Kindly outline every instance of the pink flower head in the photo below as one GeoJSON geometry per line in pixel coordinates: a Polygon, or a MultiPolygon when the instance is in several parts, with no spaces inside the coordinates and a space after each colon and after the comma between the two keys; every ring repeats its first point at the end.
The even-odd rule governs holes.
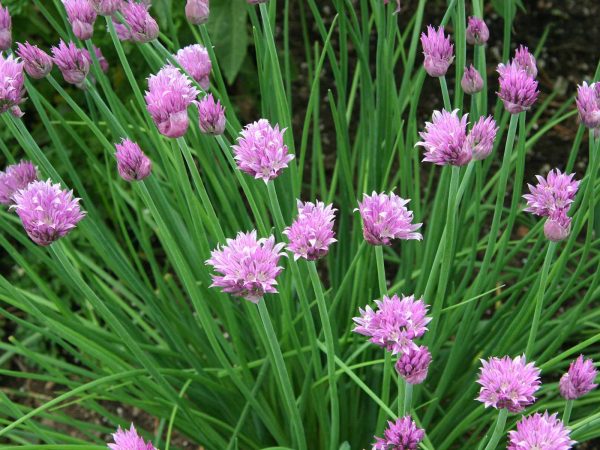
{"type": "Polygon", "coordinates": [[[316,260],[326,255],[331,244],[337,241],[333,229],[336,209],[331,205],[326,205],[322,202],[318,202],[313,203],[309,202],[304,203],[298,200],[297,204],[298,212],[298,216],[291,226],[287,228],[283,232],[288,238],[290,242],[288,248],[294,255],[295,260],[302,258],[309,260],[316,260]]]}
{"type": "Polygon", "coordinates": [[[57,47],[51,47],[54,62],[61,72],[66,82],[82,87],[89,72],[91,61],[89,53],[86,50],[77,48],[75,44],[71,42],[67,45],[62,39],[57,47]]]}
{"type": "Polygon", "coordinates": [[[398,419],[394,422],[388,420],[388,427],[384,432],[384,438],[376,437],[376,441],[371,450],[416,450],[423,439],[425,434],[424,430],[418,427],[409,415],[398,419]]]}
{"type": "Polygon", "coordinates": [[[30,183],[38,179],[38,171],[36,166],[29,161],[22,161],[16,164],[10,165],[2,172],[0,172],[0,203],[9,205],[13,204],[13,195],[20,190],[25,188],[30,183]]]}
{"type": "Polygon", "coordinates": [[[558,169],[553,169],[548,174],[547,178],[537,175],[538,184],[535,186],[528,184],[530,194],[523,195],[527,202],[526,212],[530,212],[536,215],[549,217],[551,212],[560,210],[567,211],[572,203],[578,190],[579,185],[579,181],[573,179],[576,174],[564,174],[558,169]]]}
{"type": "Polygon", "coordinates": [[[208,20],[210,12],[209,11],[209,0],[187,0],[185,10],[186,16],[189,22],[193,24],[200,25],[206,23],[208,20]]]}
{"type": "Polygon", "coordinates": [[[40,49],[36,46],[27,42],[24,44],[18,43],[17,55],[23,60],[24,65],[24,69],[29,76],[35,79],[39,79],[43,78],[51,72],[53,65],[52,57],[40,49]]]}
{"type": "Polygon", "coordinates": [[[517,430],[508,432],[509,442],[506,450],[566,450],[571,449],[575,441],[570,439],[570,430],[566,428],[562,421],[557,418],[557,414],[549,415],[546,410],[543,415],[539,413],[524,417],[517,423],[517,430]]]}
{"type": "Polygon", "coordinates": [[[62,190],[59,184],[53,184],[51,180],[45,181],[34,181],[28,184],[24,189],[20,190],[13,195],[14,204],[10,207],[16,210],[29,237],[38,245],[45,246],[68,234],[85,215],[85,211],[80,210],[79,199],[74,197],[72,191],[62,190]]]}
{"type": "Polygon", "coordinates": [[[472,16],[468,18],[468,25],[466,31],[466,38],[467,42],[471,45],[484,45],[488,41],[489,37],[489,30],[485,22],[481,18],[472,16]]]}
{"type": "Polygon", "coordinates": [[[246,299],[254,303],[258,303],[266,293],[278,293],[275,287],[277,283],[276,278],[283,269],[278,263],[280,257],[286,255],[282,251],[285,245],[284,243],[275,244],[275,237],[257,239],[257,234],[254,230],[248,233],[239,232],[235,239],[228,239],[225,246],[219,247],[211,252],[211,258],[205,262],[221,275],[212,275],[213,283],[210,287],[221,287],[223,291],[246,299]]]}
{"type": "Polygon", "coordinates": [[[216,103],[212,94],[208,94],[197,103],[199,115],[199,127],[202,133],[216,135],[220,135],[224,133],[226,125],[225,111],[219,100],[216,103]]]}
{"type": "Polygon", "coordinates": [[[156,75],[151,75],[148,79],[148,90],[145,96],[148,110],[160,133],[171,138],[177,138],[183,136],[187,131],[189,124],[187,108],[195,99],[198,96],[199,92],[192,84],[191,80],[178,69],[172,66],[165,66],[156,75]]]}
{"type": "Polygon", "coordinates": [[[485,404],[486,408],[491,406],[497,409],[505,408],[512,412],[519,412],[535,401],[534,393],[540,388],[540,370],[532,363],[526,363],[525,356],[519,356],[514,359],[506,356],[502,358],[491,357],[488,361],[481,360],[482,364],[481,372],[477,382],[481,385],[479,397],[476,399],[485,404]]]}
{"type": "Polygon", "coordinates": [[[3,7],[0,3],[0,51],[4,51],[9,50],[12,44],[12,21],[11,16],[7,7],[3,7]]]}
{"type": "Polygon", "coordinates": [[[471,151],[473,160],[482,160],[488,157],[492,151],[498,128],[495,121],[492,116],[483,117],[482,115],[473,126],[466,139],[465,144],[471,151]]]}
{"type": "MultiPolygon", "coordinates": [[[[395,0],[396,6],[396,10],[395,8],[394,14],[397,14],[401,12],[401,0],[395,0]]],[[[390,3],[390,0],[384,0],[384,4],[386,4],[386,5],[390,3]]]]}
{"type": "Polygon", "coordinates": [[[406,200],[396,195],[391,191],[389,195],[384,193],[378,194],[374,191],[370,196],[363,194],[363,201],[359,203],[359,207],[354,211],[359,210],[363,223],[363,235],[365,240],[372,245],[391,245],[393,239],[414,240],[422,240],[422,235],[416,231],[423,225],[421,223],[413,224],[413,213],[406,208],[410,200],[406,200]]]}
{"type": "Polygon", "coordinates": [[[146,5],[129,0],[122,8],[122,13],[126,23],[130,30],[131,40],[138,43],[146,43],[155,40],[159,34],[159,28],[157,22],[150,14],[146,5]]]}
{"type": "Polygon", "coordinates": [[[137,432],[133,424],[131,424],[130,430],[124,430],[119,427],[116,433],[112,435],[114,443],[108,443],[108,448],[112,450],[156,450],[150,441],[147,444],[142,437],[137,432]]]}
{"type": "Polygon", "coordinates": [[[461,86],[463,90],[467,94],[474,94],[479,92],[483,89],[484,83],[482,78],[480,74],[474,66],[470,65],[469,67],[465,67],[465,71],[461,80],[461,86]]]}
{"type": "Polygon", "coordinates": [[[111,21],[117,36],[120,41],[128,41],[132,40],[132,33],[130,28],[125,24],[120,22],[120,20],[113,16],[111,17],[111,21]]]}
{"type": "Polygon", "coordinates": [[[194,44],[180,49],[174,57],[181,67],[206,91],[210,85],[210,79],[209,79],[212,68],[212,64],[208,52],[205,47],[199,44],[194,44]]]}
{"type": "Polygon", "coordinates": [[[428,374],[428,369],[431,362],[431,354],[426,346],[420,346],[415,349],[411,348],[408,352],[401,354],[395,366],[397,372],[404,378],[407,383],[413,384],[420,384],[424,381],[428,374]]]}
{"type": "Polygon", "coordinates": [[[71,24],[73,32],[78,39],[85,40],[90,39],[93,35],[95,21],[97,17],[97,13],[88,0],[62,0],[69,20],[71,24]]]}
{"type": "Polygon", "coordinates": [[[121,9],[123,2],[123,0],[88,0],[97,12],[99,14],[105,16],[111,16],[121,9]]]}
{"type": "Polygon", "coordinates": [[[152,168],[152,162],[144,153],[138,144],[128,139],[124,139],[121,143],[115,145],[116,149],[117,168],[120,175],[123,179],[130,182],[144,179],[150,175],[152,168]]]}
{"type": "Polygon", "coordinates": [[[600,127],[600,83],[593,83],[589,85],[584,81],[581,86],[578,86],[576,102],[580,119],[582,124],[589,128],[596,128],[600,127]]]}
{"type": "Polygon", "coordinates": [[[279,126],[272,127],[266,119],[260,119],[259,121],[249,124],[242,130],[241,135],[237,140],[237,144],[233,146],[238,167],[243,171],[253,176],[257,179],[263,179],[265,183],[278,177],[284,169],[288,167],[288,163],[294,158],[294,155],[288,153],[288,147],[284,144],[283,136],[285,129],[280,131],[279,126]]]}
{"type": "Polygon", "coordinates": [[[561,377],[559,385],[561,395],[568,400],[573,400],[581,397],[597,387],[599,385],[594,382],[598,374],[598,372],[591,359],[585,359],[581,354],[576,360],[571,362],[570,366],[567,372],[561,377]]]}
{"type": "Polygon", "coordinates": [[[432,115],[432,122],[426,122],[425,127],[425,131],[419,133],[423,140],[415,145],[425,147],[425,157],[423,161],[433,163],[437,165],[450,165],[461,166],[466,164],[472,159],[471,150],[465,143],[467,137],[466,133],[467,121],[468,115],[458,116],[458,109],[451,112],[444,110],[440,111],[434,111],[432,115]]]}
{"type": "Polygon", "coordinates": [[[515,64],[527,73],[531,78],[535,78],[537,76],[538,72],[536,61],[536,58],[531,54],[526,46],[520,45],[518,49],[515,52],[515,56],[513,59],[513,64],[515,64]]]}
{"type": "Polygon", "coordinates": [[[444,28],[441,26],[436,30],[433,26],[429,25],[426,33],[421,33],[421,41],[425,58],[424,61],[424,67],[427,73],[433,77],[440,77],[445,75],[454,58],[453,52],[454,48],[449,37],[444,35],[444,28]]]}
{"type": "Polygon", "coordinates": [[[565,239],[570,235],[572,219],[567,214],[565,210],[555,210],[550,212],[550,214],[544,224],[544,234],[547,239],[554,242],[559,242],[565,239]]]}
{"type": "Polygon", "coordinates": [[[498,93],[499,98],[503,101],[505,108],[510,114],[517,114],[523,111],[529,110],[536,100],[539,94],[538,86],[538,82],[514,62],[508,65],[499,64],[498,67],[500,89],[498,93]]]}
{"type": "Polygon", "coordinates": [[[361,316],[353,318],[357,325],[352,331],[370,337],[369,341],[395,354],[408,352],[412,350],[420,350],[414,339],[421,337],[427,329],[426,325],[430,322],[430,318],[426,316],[427,312],[427,306],[422,299],[415,300],[413,296],[399,298],[396,294],[391,297],[384,296],[382,300],[376,300],[376,311],[367,305],[364,310],[359,308],[361,316]]]}
{"type": "Polygon", "coordinates": [[[98,63],[101,69],[104,73],[107,73],[109,69],[109,64],[105,57],[104,57],[100,48],[94,45],[93,46],[94,52],[98,61],[98,63]]]}
{"type": "Polygon", "coordinates": [[[0,114],[9,111],[15,116],[20,118],[23,114],[18,105],[23,102],[24,88],[24,76],[23,67],[24,63],[12,55],[8,55],[6,58],[0,53],[0,114]]]}

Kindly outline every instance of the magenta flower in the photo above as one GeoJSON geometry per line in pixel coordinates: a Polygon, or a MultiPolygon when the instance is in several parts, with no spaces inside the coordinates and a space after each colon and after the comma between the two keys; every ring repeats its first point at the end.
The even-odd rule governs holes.
{"type": "Polygon", "coordinates": [[[128,41],[132,40],[132,34],[130,28],[126,25],[120,22],[116,17],[111,17],[111,21],[117,36],[120,41],[128,41]]]}
{"type": "Polygon", "coordinates": [[[208,20],[210,12],[209,11],[209,0],[187,0],[185,10],[186,16],[189,22],[193,24],[200,25],[206,23],[208,20]]]}
{"type": "Polygon", "coordinates": [[[561,395],[568,400],[573,400],[581,397],[597,387],[599,385],[594,382],[598,374],[593,362],[591,359],[584,359],[582,354],[574,361],[572,361],[567,372],[561,377],[559,385],[561,395]]]}
{"type": "Polygon", "coordinates": [[[466,31],[466,38],[467,42],[471,45],[484,45],[488,41],[489,37],[489,30],[486,24],[483,19],[476,17],[472,16],[468,18],[468,25],[466,31]]]}
{"type": "Polygon", "coordinates": [[[108,448],[112,450],[156,450],[150,441],[146,443],[143,438],[139,436],[133,424],[131,424],[130,430],[123,430],[119,426],[117,432],[112,435],[114,443],[108,443],[108,448]]]}
{"type": "Polygon", "coordinates": [[[425,58],[424,61],[424,69],[431,77],[440,77],[445,75],[454,58],[453,52],[454,48],[449,37],[445,36],[443,27],[440,27],[436,30],[433,26],[429,25],[426,33],[421,33],[421,41],[425,58]]]}
{"type": "Polygon", "coordinates": [[[466,139],[465,144],[470,150],[473,160],[482,160],[486,158],[491,154],[498,129],[495,121],[492,116],[483,117],[482,115],[473,126],[466,139]]]}
{"type": "Polygon", "coordinates": [[[0,53],[0,114],[10,110],[12,115],[20,118],[23,114],[18,105],[23,102],[24,88],[24,76],[23,69],[24,63],[12,55],[8,55],[6,58],[0,53]]]}
{"type": "Polygon", "coordinates": [[[123,2],[123,0],[88,0],[97,12],[99,14],[105,16],[111,16],[121,9],[123,2]]]}
{"type": "Polygon", "coordinates": [[[524,211],[529,212],[535,215],[549,217],[552,211],[561,210],[567,211],[573,202],[579,186],[580,182],[573,179],[576,174],[564,174],[558,169],[553,169],[548,174],[547,178],[537,175],[538,184],[535,186],[528,184],[530,194],[522,195],[527,201],[527,206],[524,211]]]}
{"type": "Polygon", "coordinates": [[[28,184],[38,179],[38,171],[36,166],[29,161],[21,161],[19,163],[7,166],[5,170],[0,173],[0,203],[9,205],[13,204],[13,195],[20,190],[26,188],[28,184]]]}
{"type": "Polygon", "coordinates": [[[194,44],[180,49],[174,57],[179,64],[204,90],[208,90],[210,83],[210,79],[209,79],[212,68],[212,64],[206,48],[199,44],[194,44]]]}
{"type": "Polygon", "coordinates": [[[497,409],[505,408],[512,412],[519,412],[535,401],[534,393],[540,388],[540,370],[532,363],[526,363],[525,356],[519,356],[514,359],[506,356],[502,358],[491,357],[488,361],[481,360],[482,364],[481,372],[477,383],[481,385],[479,397],[476,399],[485,404],[486,408],[491,406],[497,409]]]}
{"type": "Polygon", "coordinates": [[[147,43],[156,39],[159,34],[159,28],[157,22],[150,14],[146,5],[129,0],[127,3],[125,3],[121,10],[126,23],[130,30],[130,37],[134,42],[141,43],[147,43]]]}
{"type": "Polygon", "coordinates": [[[551,212],[544,224],[544,234],[547,239],[554,242],[559,242],[565,239],[570,235],[572,219],[567,214],[565,210],[556,210],[551,212]]]}
{"type": "Polygon", "coordinates": [[[408,352],[401,354],[395,365],[396,371],[404,378],[407,383],[415,385],[423,383],[428,374],[428,369],[431,362],[431,354],[426,346],[420,346],[415,349],[411,348],[408,352]]]}
{"type": "Polygon", "coordinates": [[[199,115],[199,127],[202,133],[214,135],[220,135],[224,133],[226,125],[225,111],[219,100],[216,103],[212,94],[208,94],[197,103],[199,115]]]}
{"type": "Polygon", "coordinates": [[[371,450],[416,450],[423,439],[425,435],[424,430],[418,427],[409,415],[398,419],[394,422],[388,420],[388,427],[384,432],[384,438],[376,437],[376,441],[371,450]]]}
{"type": "Polygon", "coordinates": [[[98,61],[98,63],[101,69],[104,73],[107,73],[109,69],[109,64],[105,57],[103,55],[101,49],[93,45],[94,52],[96,57],[98,61]]]}
{"type": "Polygon", "coordinates": [[[189,124],[187,108],[200,93],[192,84],[191,80],[178,69],[172,66],[165,66],[156,74],[148,77],[148,90],[145,96],[148,110],[160,133],[167,137],[176,138],[183,136],[187,131],[189,124]]]}
{"type": "Polygon", "coordinates": [[[207,260],[206,264],[211,265],[219,275],[212,275],[213,283],[210,287],[221,287],[223,291],[246,299],[254,303],[258,303],[266,293],[278,293],[275,287],[277,283],[276,278],[283,269],[278,263],[281,256],[285,256],[283,243],[275,244],[275,237],[257,239],[257,234],[254,230],[248,233],[239,232],[235,239],[227,239],[227,244],[212,251],[211,258],[207,260]]]}
{"type": "Polygon", "coordinates": [[[422,235],[416,231],[423,225],[421,223],[413,224],[413,213],[406,208],[410,200],[405,200],[391,192],[389,195],[384,193],[377,194],[374,190],[371,195],[363,194],[363,201],[359,202],[359,206],[355,211],[359,210],[363,223],[363,235],[365,240],[372,245],[391,245],[393,239],[412,240],[422,240],[422,235]]]}
{"type": "Polygon", "coordinates": [[[526,72],[531,78],[537,77],[538,71],[535,57],[531,54],[526,46],[520,45],[518,49],[515,52],[515,56],[513,59],[513,63],[526,72]]]}
{"type": "Polygon", "coordinates": [[[61,72],[66,82],[80,87],[84,87],[84,82],[89,72],[91,61],[89,53],[85,50],[77,48],[75,44],[71,42],[67,45],[62,39],[57,47],[51,47],[54,62],[61,72]]]}
{"type": "Polygon", "coordinates": [[[73,198],[72,191],[62,190],[59,184],[52,184],[51,180],[46,181],[34,181],[28,184],[24,189],[20,190],[13,195],[14,204],[10,207],[15,210],[31,240],[42,246],[46,246],[69,233],[86,214],[80,209],[79,198],[73,198]]]}
{"type": "Polygon", "coordinates": [[[11,16],[7,7],[3,7],[0,3],[0,51],[4,51],[9,50],[12,45],[12,21],[11,16]]]}
{"type": "Polygon", "coordinates": [[[517,423],[517,430],[508,432],[509,442],[507,450],[569,450],[576,441],[570,440],[570,430],[557,418],[557,414],[549,415],[546,410],[543,415],[539,413],[524,417],[517,423]]]}
{"type": "Polygon", "coordinates": [[[116,149],[117,168],[120,175],[123,179],[130,182],[144,179],[150,175],[152,168],[152,162],[144,153],[138,144],[128,139],[123,139],[121,143],[115,145],[116,149]]]}
{"type": "Polygon", "coordinates": [[[36,46],[27,42],[24,44],[18,43],[17,46],[18,47],[17,52],[18,56],[23,60],[24,65],[24,69],[29,76],[35,79],[39,79],[43,78],[51,72],[53,65],[52,58],[45,52],[40,49],[36,46]]]}
{"type": "Polygon", "coordinates": [[[408,352],[412,350],[420,350],[414,339],[421,337],[427,329],[426,325],[432,320],[427,315],[427,306],[422,299],[415,300],[413,296],[399,298],[396,294],[391,297],[384,296],[382,300],[376,300],[376,311],[367,305],[364,310],[359,308],[361,316],[353,318],[357,325],[352,331],[370,337],[369,341],[395,354],[408,352]]]}
{"type": "Polygon", "coordinates": [[[266,119],[260,119],[259,121],[249,124],[241,131],[241,135],[233,147],[237,164],[240,169],[257,179],[263,179],[265,183],[278,177],[284,169],[288,167],[288,163],[294,158],[294,155],[288,153],[288,148],[284,143],[283,136],[285,129],[280,131],[279,126],[272,127],[266,119]]]}
{"type": "Polygon", "coordinates": [[[517,114],[523,111],[529,110],[536,100],[539,94],[538,86],[538,82],[517,64],[514,62],[508,65],[498,64],[499,81],[500,89],[498,93],[499,98],[502,100],[506,110],[512,114],[517,114]]]}
{"type": "Polygon", "coordinates": [[[437,165],[450,165],[461,166],[466,164],[472,159],[471,150],[465,143],[466,139],[467,115],[458,116],[458,109],[451,112],[443,110],[441,111],[434,111],[432,115],[432,122],[426,122],[425,127],[425,131],[419,133],[422,139],[414,146],[421,146],[425,148],[425,157],[423,161],[433,163],[437,165]]]}
{"type": "Polygon", "coordinates": [[[580,119],[582,124],[589,128],[596,128],[600,127],[600,83],[593,83],[589,85],[584,81],[581,86],[578,86],[576,102],[580,119]]]}
{"type": "Polygon", "coordinates": [[[302,258],[309,260],[316,260],[326,255],[330,245],[337,241],[333,229],[336,209],[331,205],[326,205],[322,202],[318,201],[314,203],[308,202],[304,203],[298,200],[297,204],[298,212],[298,216],[291,226],[282,231],[288,238],[290,242],[288,248],[294,255],[295,260],[302,258]]]}
{"type": "Polygon", "coordinates": [[[78,39],[85,40],[89,39],[93,36],[94,26],[97,16],[96,10],[91,5],[88,0],[62,0],[70,23],[72,27],[73,32],[78,39]]]}
{"type": "Polygon", "coordinates": [[[465,67],[464,73],[461,82],[461,86],[463,90],[466,94],[474,94],[479,92],[483,89],[484,83],[482,78],[480,74],[474,66],[470,65],[469,67],[465,67]]]}
{"type": "MultiPolygon", "coordinates": [[[[396,10],[395,8],[394,14],[397,14],[401,12],[401,0],[395,0],[396,6],[396,10]]],[[[384,0],[384,4],[389,4],[391,0],[384,0]]]]}

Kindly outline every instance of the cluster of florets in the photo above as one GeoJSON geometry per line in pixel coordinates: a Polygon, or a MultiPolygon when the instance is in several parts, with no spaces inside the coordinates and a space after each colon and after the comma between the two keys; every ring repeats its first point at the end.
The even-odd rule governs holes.
{"type": "Polygon", "coordinates": [[[498,94],[508,112],[514,114],[529,110],[536,100],[539,94],[538,83],[535,79],[538,72],[535,57],[528,51],[527,47],[521,46],[517,50],[513,59],[509,64],[499,64],[497,71],[499,75],[499,84],[500,88],[498,94]]]}

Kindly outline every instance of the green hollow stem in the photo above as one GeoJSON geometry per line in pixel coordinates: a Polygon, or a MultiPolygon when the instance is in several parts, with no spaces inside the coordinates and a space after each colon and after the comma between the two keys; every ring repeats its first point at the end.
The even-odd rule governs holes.
{"type": "Polygon", "coordinates": [[[413,385],[403,380],[404,384],[404,399],[403,403],[402,416],[405,416],[409,414],[412,406],[413,390],[413,385]]]}
{"type": "Polygon", "coordinates": [[[532,357],[535,341],[539,327],[539,323],[543,306],[543,303],[549,270],[557,244],[556,242],[549,242],[541,273],[540,274],[540,279],[536,295],[534,315],[528,339],[525,354],[528,360],[532,357]]]}
{"type": "MultiPolygon", "coordinates": [[[[380,297],[388,295],[383,252],[383,247],[379,245],[375,247],[376,260],[380,297]]],[[[391,380],[392,371],[393,367],[390,353],[386,351],[385,355],[383,376],[381,394],[381,398],[387,405],[389,401],[391,380]]],[[[384,411],[380,410],[377,422],[377,430],[381,429],[385,423],[386,415],[384,411]]]]}
{"type": "Polygon", "coordinates": [[[505,426],[508,413],[508,409],[504,408],[499,411],[499,413],[495,425],[493,433],[488,443],[485,448],[485,450],[494,450],[497,446],[500,439],[504,431],[505,426]]]}
{"type": "Polygon", "coordinates": [[[274,366],[276,370],[276,375],[281,387],[286,407],[288,411],[293,431],[295,444],[299,450],[307,450],[307,444],[299,409],[296,404],[291,381],[286,367],[281,349],[264,299],[258,302],[259,314],[265,330],[274,366]]]}
{"type": "Polygon", "coordinates": [[[452,110],[452,106],[448,90],[448,88],[445,76],[440,76],[439,79],[441,89],[443,98],[444,108],[445,110],[450,112],[452,110]]]}
{"type": "Polygon", "coordinates": [[[574,400],[567,400],[565,404],[565,408],[563,413],[562,420],[565,426],[568,426],[568,424],[570,420],[571,413],[573,408],[574,400]]]}
{"type": "Polygon", "coordinates": [[[377,267],[378,281],[379,292],[381,297],[387,295],[387,285],[385,271],[383,251],[383,246],[379,245],[375,247],[376,263],[377,267]]]}
{"type": "Polygon", "coordinates": [[[331,419],[329,432],[330,442],[330,449],[335,450],[339,447],[339,401],[337,385],[335,358],[335,342],[331,326],[330,318],[321,283],[314,260],[308,263],[309,273],[317,301],[317,304],[323,328],[327,353],[327,372],[329,380],[329,387],[331,415],[331,419]]]}

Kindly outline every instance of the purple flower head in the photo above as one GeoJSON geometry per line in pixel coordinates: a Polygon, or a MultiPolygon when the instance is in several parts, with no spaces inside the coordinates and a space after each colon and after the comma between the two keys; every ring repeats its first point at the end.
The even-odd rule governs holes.
{"type": "Polygon", "coordinates": [[[571,224],[572,220],[564,210],[556,210],[551,212],[544,224],[544,234],[547,239],[554,242],[559,242],[565,239],[569,236],[571,229],[571,224]]]}
{"type": "Polygon", "coordinates": [[[126,23],[130,30],[130,37],[134,42],[141,43],[151,42],[157,38],[159,33],[159,28],[157,22],[150,14],[146,5],[129,0],[122,8],[122,13],[126,23]]]}
{"type": "Polygon", "coordinates": [[[370,337],[369,341],[395,354],[408,352],[412,350],[420,350],[414,340],[424,334],[431,319],[427,315],[427,306],[422,299],[415,300],[413,296],[399,298],[396,294],[391,297],[384,296],[382,300],[376,300],[376,311],[367,305],[364,310],[359,308],[361,316],[353,318],[357,325],[352,331],[370,337]]]}
{"type": "MultiPolygon", "coordinates": [[[[401,12],[401,0],[395,0],[396,6],[396,10],[395,8],[394,14],[397,14],[401,12]]],[[[389,4],[391,0],[384,0],[384,4],[389,4]]]]}
{"type": "Polygon", "coordinates": [[[7,166],[3,172],[0,172],[0,203],[9,205],[13,204],[13,195],[20,190],[25,188],[30,183],[38,179],[38,171],[36,166],[32,163],[28,161],[22,161],[16,164],[7,166]]]}
{"type": "Polygon", "coordinates": [[[89,53],[82,49],[77,48],[75,44],[71,42],[67,45],[62,39],[57,47],[51,47],[54,62],[61,72],[66,82],[82,87],[89,72],[91,61],[89,53]]]}
{"type": "Polygon", "coordinates": [[[519,412],[535,401],[534,393],[539,389],[540,385],[539,379],[540,371],[533,363],[526,363],[525,356],[519,356],[514,359],[506,356],[502,358],[491,357],[488,361],[482,360],[481,372],[477,382],[481,385],[479,397],[476,399],[485,404],[486,408],[491,406],[497,409],[505,408],[512,412],[519,412]]]}
{"type": "Polygon", "coordinates": [[[372,245],[391,245],[393,239],[414,240],[422,240],[422,235],[416,231],[423,225],[421,223],[413,224],[413,213],[405,207],[411,200],[405,200],[391,192],[389,195],[384,193],[377,194],[374,190],[371,195],[363,194],[363,201],[359,203],[359,207],[354,211],[359,210],[363,223],[363,235],[365,240],[372,245]]]}
{"type": "Polygon", "coordinates": [[[144,153],[138,144],[128,139],[124,139],[121,143],[115,145],[116,149],[117,168],[120,175],[123,179],[130,182],[144,179],[150,175],[152,168],[152,162],[144,153]]]}
{"type": "Polygon", "coordinates": [[[326,205],[322,202],[318,201],[314,203],[308,202],[304,203],[298,200],[297,204],[298,212],[298,216],[291,226],[287,228],[283,232],[288,238],[290,242],[288,248],[294,255],[295,260],[302,258],[309,260],[316,260],[326,255],[331,244],[337,241],[333,229],[336,209],[331,205],[326,205]]]}
{"type": "Polygon", "coordinates": [[[8,8],[4,7],[0,4],[0,51],[4,51],[9,50],[12,44],[12,20],[8,8]]]}
{"type": "Polygon", "coordinates": [[[263,179],[265,183],[278,177],[284,169],[288,167],[288,163],[294,158],[294,155],[288,153],[288,147],[284,144],[283,137],[285,129],[280,131],[279,126],[272,127],[266,119],[260,119],[259,121],[249,124],[241,132],[241,136],[237,139],[237,144],[233,146],[238,167],[243,171],[253,176],[257,179],[263,179]]]}
{"type": "Polygon", "coordinates": [[[513,63],[526,72],[531,78],[537,77],[538,71],[535,57],[531,54],[526,46],[520,45],[518,49],[515,52],[515,56],[513,59],[513,63]]]}
{"type": "Polygon", "coordinates": [[[116,433],[112,435],[114,443],[108,443],[108,448],[112,450],[156,450],[150,441],[146,443],[143,438],[139,436],[133,424],[131,424],[130,430],[124,430],[119,427],[116,433]]]}
{"type": "Polygon", "coordinates": [[[80,209],[79,198],[73,198],[72,191],[62,190],[59,184],[53,184],[51,180],[45,181],[34,181],[28,184],[24,189],[20,190],[13,195],[14,205],[11,206],[20,218],[25,230],[31,239],[39,245],[46,246],[68,234],[84,216],[85,212],[80,209]]]}
{"type": "Polygon", "coordinates": [[[597,387],[599,385],[594,382],[598,374],[598,372],[591,359],[585,359],[581,354],[576,360],[571,362],[570,366],[567,372],[561,377],[559,385],[561,395],[568,400],[573,400],[581,397],[597,387]]]}
{"type": "Polygon", "coordinates": [[[433,26],[429,25],[426,33],[421,33],[421,41],[425,58],[424,63],[425,70],[431,77],[440,77],[445,75],[454,58],[453,50],[454,50],[449,37],[445,36],[443,27],[440,27],[436,30],[433,26]]]}
{"type": "Polygon", "coordinates": [[[18,105],[23,102],[24,88],[24,74],[23,69],[24,63],[12,55],[8,55],[6,58],[0,53],[0,114],[9,111],[15,116],[20,118],[23,114],[18,105]]]}
{"type": "Polygon", "coordinates": [[[468,18],[468,25],[466,31],[466,38],[467,42],[471,45],[484,45],[488,41],[489,37],[489,30],[486,24],[483,19],[476,17],[472,16],[468,18]]]}
{"type": "Polygon", "coordinates": [[[465,71],[461,80],[461,86],[463,90],[467,94],[474,94],[479,92],[483,89],[484,83],[482,78],[480,74],[474,66],[470,65],[469,67],[465,67],[465,71]]]}
{"type": "Polygon", "coordinates": [[[483,117],[482,115],[473,126],[466,139],[465,145],[471,150],[473,160],[482,160],[488,157],[492,151],[498,128],[495,121],[492,116],[483,117]]]}
{"type": "Polygon", "coordinates": [[[189,124],[187,108],[196,98],[199,92],[192,84],[191,80],[178,69],[172,66],[165,66],[156,75],[151,75],[148,79],[148,90],[145,96],[148,110],[160,133],[167,137],[176,138],[183,136],[187,131],[189,124]]]}
{"type": "Polygon", "coordinates": [[[593,83],[589,85],[584,81],[581,86],[578,86],[576,102],[581,123],[587,127],[592,129],[600,127],[600,83],[593,83]]]}
{"type": "Polygon", "coordinates": [[[174,57],[183,69],[206,91],[210,85],[210,79],[209,79],[212,68],[212,64],[206,48],[199,44],[194,44],[180,49],[174,57]]]}
{"type": "Polygon", "coordinates": [[[225,111],[219,100],[216,103],[212,94],[208,94],[197,103],[199,115],[199,127],[202,133],[214,135],[220,135],[224,133],[226,125],[225,111]]]}
{"type": "Polygon", "coordinates": [[[105,57],[103,55],[101,49],[94,45],[93,46],[94,52],[96,57],[98,61],[98,63],[101,69],[104,73],[107,73],[109,69],[109,64],[105,57]]]}
{"type": "Polygon", "coordinates": [[[553,169],[548,174],[547,178],[537,175],[538,184],[535,186],[528,184],[530,194],[522,195],[527,201],[527,206],[524,211],[533,213],[535,215],[549,217],[553,211],[567,211],[574,200],[576,194],[579,186],[579,181],[573,179],[576,174],[564,174],[558,169],[553,169]]]}
{"type": "Polygon", "coordinates": [[[120,41],[128,41],[132,40],[132,35],[131,30],[128,26],[121,22],[115,17],[111,17],[111,21],[117,36],[120,41]]]}
{"type": "Polygon", "coordinates": [[[88,0],[97,12],[99,14],[105,16],[111,16],[121,9],[123,2],[123,0],[88,0]]]}
{"type": "Polygon", "coordinates": [[[190,23],[198,25],[206,23],[208,21],[210,12],[209,11],[209,0],[187,0],[185,11],[187,19],[190,23]]]}
{"type": "Polygon", "coordinates": [[[424,381],[428,374],[428,369],[431,362],[431,354],[426,346],[420,346],[416,349],[411,348],[408,352],[401,354],[395,366],[397,372],[404,378],[407,383],[413,384],[420,384],[424,381]]]}
{"type": "Polygon", "coordinates": [[[543,415],[539,413],[524,417],[517,423],[517,430],[508,432],[509,442],[506,450],[569,450],[576,442],[570,439],[570,431],[565,426],[562,421],[557,418],[557,414],[549,415],[546,410],[543,415]]]}
{"type": "Polygon", "coordinates": [[[255,230],[248,233],[239,232],[235,239],[228,239],[225,246],[220,246],[211,252],[211,258],[205,262],[221,275],[212,275],[213,283],[210,287],[221,287],[223,291],[246,299],[254,303],[258,303],[266,293],[278,293],[275,287],[277,283],[276,278],[283,269],[278,263],[281,256],[285,256],[283,243],[275,244],[275,237],[257,239],[257,234],[255,230]]]}
{"type": "Polygon", "coordinates": [[[426,122],[425,127],[425,131],[419,133],[422,140],[415,145],[425,147],[425,157],[423,161],[433,163],[437,165],[452,165],[459,166],[466,165],[471,159],[471,149],[465,143],[467,137],[466,132],[468,116],[466,114],[461,117],[458,116],[458,109],[451,112],[444,110],[440,111],[434,111],[432,115],[432,122],[426,122]]]}
{"type": "Polygon", "coordinates": [[[73,32],[78,39],[85,40],[90,39],[93,35],[94,24],[97,17],[97,13],[88,0],[62,0],[69,20],[71,24],[73,32]]]}
{"type": "Polygon", "coordinates": [[[500,89],[498,93],[499,98],[503,101],[505,108],[510,114],[517,114],[523,111],[529,110],[536,100],[539,94],[538,86],[538,82],[514,62],[508,65],[499,64],[498,68],[500,89]]]}
{"type": "Polygon", "coordinates": [[[18,47],[17,52],[18,56],[23,60],[24,65],[24,69],[29,76],[35,79],[40,79],[49,74],[53,66],[52,58],[45,52],[40,49],[36,46],[27,42],[24,44],[18,43],[17,46],[18,47]]]}
{"type": "Polygon", "coordinates": [[[425,434],[424,430],[418,427],[409,415],[399,418],[394,422],[388,420],[388,427],[384,432],[384,438],[376,437],[376,443],[373,445],[372,450],[416,450],[419,444],[423,439],[425,434]]]}

